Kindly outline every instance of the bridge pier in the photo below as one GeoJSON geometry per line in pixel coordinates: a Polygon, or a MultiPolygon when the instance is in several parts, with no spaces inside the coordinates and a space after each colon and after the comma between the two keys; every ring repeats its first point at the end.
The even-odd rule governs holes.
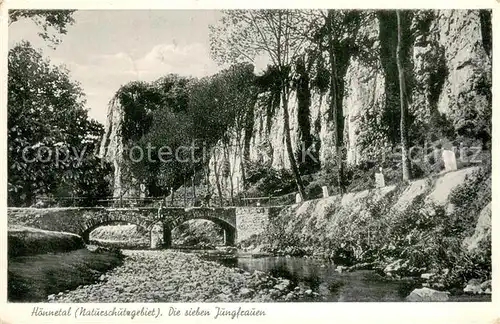
{"type": "Polygon", "coordinates": [[[158,223],[152,226],[150,233],[150,249],[166,248],[170,248],[172,244],[172,238],[170,226],[165,222],[161,222],[163,223],[158,223]]]}
{"type": "Polygon", "coordinates": [[[172,236],[170,227],[167,223],[163,223],[163,243],[162,247],[166,249],[171,248],[172,244],[172,236]]]}
{"type": "Polygon", "coordinates": [[[90,244],[90,231],[87,231],[85,232],[80,235],[82,238],[85,244],[90,244]]]}
{"type": "Polygon", "coordinates": [[[235,244],[235,231],[230,229],[223,229],[224,243],[225,246],[234,246],[235,244]]]}

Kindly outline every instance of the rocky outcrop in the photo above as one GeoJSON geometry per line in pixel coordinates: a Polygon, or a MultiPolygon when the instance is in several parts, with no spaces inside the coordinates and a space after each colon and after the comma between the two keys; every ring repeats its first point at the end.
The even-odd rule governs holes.
{"type": "Polygon", "coordinates": [[[127,161],[126,148],[123,137],[121,132],[124,120],[124,111],[121,106],[118,98],[114,97],[108,104],[107,120],[104,134],[102,139],[99,153],[99,157],[104,160],[110,162],[113,166],[113,178],[112,182],[114,198],[127,197],[145,197],[145,192],[141,188],[140,184],[127,172],[127,161]]]}
{"type": "Polygon", "coordinates": [[[478,10],[440,10],[436,18],[434,33],[438,43],[443,48],[448,72],[439,100],[438,110],[450,117],[458,127],[464,127],[463,123],[468,123],[473,116],[472,111],[480,114],[492,105],[489,98],[491,79],[491,58],[486,51],[484,46],[480,14],[478,10]]]}
{"type": "MultiPolygon", "coordinates": [[[[434,119],[445,116],[454,130],[466,135],[471,132],[491,133],[491,83],[491,37],[488,12],[476,10],[412,10],[409,35],[406,39],[407,78],[411,93],[409,111],[415,119],[414,128],[432,127],[434,119]]],[[[349,51],[349,56],[343,58],[341,80],[342,107],[344,115],[344,138],[348,164],[356,164],[370,158],[371,153],[379,155],[386,144],[399,142],[398,117],[391,121],[383,120],[393,130],[381,132],[382,119],[387,117],[384,112],[391,111],[396,117],[399,107],[399,83],[395,66],[395,21],[390,14],[372,14],[368,15],[359,32],[359,51],[349,51]]],[[[229,130],[225,141],[219,141],[213,154],[210,158],[210,181],[213,189],[219,187],[225,197],[242,191],[246,160],[276,169],[289,169],[290,165],[286,149],[283,119],[283,112],[279,98],[273,93],[261,93],[258,97],[251,115],[252,122],[241,130],[229,130]]],[[[288,105],[292,146],[299,164],[308,153],[316,159],[322,168],[327,167],[335,157],[333,120],[329,106],[329,89],[319,91],[311,85],[291,92],[288,105]],[[310,118],[305,124],[303,118],[307,114],[310,118]]],[[[123,124],[124,112],[117,99],[110,102],[105,133],[101,146],[100,155],[114,164],[114,196],[127,195],[138,195],[138,186],[127,174],[123,157],[126,150],[120,131],[123,124]]]]}
{"type": "Polygon", "coordinates": [[[124,117],[124,110],[119,106],[118,99],[114,98],[110,102],[108,106],[107,118],[105,130],[100,148],[99,157],[112,163],[113,167],[113,197],[121,197],[122,179],[122,173],[124,158],[123,160],[124,146],[123,139],[121,135],[121,130],[124,117]]]}

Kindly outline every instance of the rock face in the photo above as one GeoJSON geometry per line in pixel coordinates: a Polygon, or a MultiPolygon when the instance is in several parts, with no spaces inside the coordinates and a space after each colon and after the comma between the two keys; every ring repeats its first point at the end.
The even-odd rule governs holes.
{"type": "Polygon", "coordinates": [[[437,28],[434,32],[439,45],[443,47],[446,60],[446,65],[448,72],[439,100],[438,108],[440,112],[450,116],[457,123],[467,122],[462,118],[471,116],[465,114],[468,107],[473,107],[480,113],[491,104],[488,100],[487,95],[482,87],[491,82],[491,58],[485,49],[479,12],[472,10],[440,10],[435,24],[437,28]]]}
{"type": "MultiPolygon", "coordinates": [[[[484,24],[478,10],[438,10],[416,13],[412,22],[412,29],[420,21],[426,20],[429,24],[418,33],[411,45],[412,76],[415,82],[410,109],[416,116],[416,120],[426,124],[432,114],[442,114],[448,118],[456,129],[467,128],[467,122],[485,115],[491,110],[491,55],[487,47],[488,36],[484,34],[484,24]]],[[[370,148],[362,149],[360,137],[365,130],[364,123],[368,120],[377,122],[381,117],[381,112],[387,105],[387,82],[380,56],[369,60],[361,56],[351,56],[344,79],[343,109],[344,113],[344,138],[347,151],[347,163],[356,164],[368,158],[370,148]]],[[[255,107],[254,116],[254,127],[250,134],[246,134],[250,141],[246,143],[248,147],[248,160],[261,163],[277,169],[290,168],[285,145],[282,110],[277,103],[273,109],[269,109],[269,100],[265,99],[268,94],[262,94],[255,107]]],[[[335,151],[333,145],[333,122],[329,112],[329,93],[319,93],[312,91],[309,109],[310,123],[310,131],[315,147],[310,151],[316,153],[322,168],[334,159],[335,151]]],[[[232,184],[233,194],[242,190],[241,158],[244,151],[233,148],[245,148],[244,133],[230,135],[232,147],[224,156],[221,142],[218,156],[212,159],[210,165],[212,185],[216,185],[215,171],[219,172],[221,188],[224,193],[229,193],[232,184]],[[221,172],[221,167],[225,163],[226,173],[221,172]]],[[[298,101],[296,92],[292,92],[288,106],[292,145],[297,153],[301,151],[301,133],[298,120],[298,101]]],[[[380,27],[376,17],[359,32],[373,44],[372,52],[376,53],[381,50],[380,39],[380,27]]],[[[383,138],[378,138],[376,145],[378,150],[387,143],[383,138]]]]}
{"type": "Polygon", "coordinates": [[[118,100],[111,100],[108,107],[107,120],[104,135],[101,144],[99,155],[102,158],[112,163],[114,172],[113,177],[113,197],[118,197],[121,195],[122,179],[123,157],[124,146],[122,137],[120,132],[124,117],[124,111],[118,104],[118,100]]]}
{"type": "Polygon", "coordinates": [[[110,102],[108,106],[107,118],[105,132],[102,139],[99,153],[99,157],[113,164],[113,197],[118,198],[124,196],[135,197],[144,196],[145,192],[141,192],[140,184],[136,182],[133,178],[127,175],[125,162],[126,160],[126,150],[124,141],[121,132],[124,119],[124,111],[119,102],[118,98],[114,97],[110,102]]]}

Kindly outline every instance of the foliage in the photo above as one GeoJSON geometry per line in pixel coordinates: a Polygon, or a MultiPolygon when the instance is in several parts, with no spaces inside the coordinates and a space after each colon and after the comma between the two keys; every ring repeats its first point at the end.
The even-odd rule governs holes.
{"type": "Polygon", "coordinates": [[[68,71],[63,68],[54,66],[26,41],[17,45],[9,51],[8,64],[8,162],[9,166],[8,179],[9,204],[20,205],[31,204],[36,195],[54,194],[66,187],[65,196],[73,195],[94,197],[107,194],[108,190],[104,180],[110,169],[94,155],[98,148],[104,128],[94,120],[90,120],[84,107],[85,101],[80,85],[71,80],[68,71]],[[57,161],[55,157],[55,149],[60,149],[61,160],[57,161]],[[35,161],[39,151],[46,162],[35,161]],[[38,148],[47,147],[45,151],[38,148]],[[48,156],[50,150],[52,155],[48,156]]]}
{"type": "Polygon", "coordinates": [[[256,92],[254,88],[254,82],[255,76],[253,72],[254,68],[252,64],[236,64],[210,77],[204,78],[195,83],[189,94],[189,113],[192,119],[193,127],[193,136],[198,139],[206,141],[211,144],[215,144],[227,132],[232,128],[238,133],[245,127],[247,112],[254,107],[256,96],[256,92]],[[204,127],[199,127],[199,125],[204,125],[204,127]]]}
{"type": "Polygon", "coordinates": [[[294,178],[290,171],[283,169],[277,170],[259,163],[251,164],[249,162],[247,172],[247,184],[252,188],[248,190],[249,193],[253,192],[257,195],[262,196],[281,196],[293,192],[295,188],[294,178]]]}
{"type": "Polygon", "coordinates": [[[381,250],[384,255],[409,260],[408,267],[425,271],[433,271],[439,274],[447,268],[450,274],[442,275],[442,282],[447,288],[460,287],[468,280],[474,278],[486,279],[491,273],[491,248],[488,241],[482,243],[484,249],[477,249],[468,253],[462,246],[464,238],[470,236],[476,224],[478,216],[482,209],[491,199],[491,181],[486,169],[470,176],[464,184],[453,190],[450,196],[450,203],[454,205],[454,209],[450,212],[441,207],[424,205],[423,196],[418,199],[403,213],[397,216],[388,233],[386,233],[388,242],[381,250]]]}
{"type": "MultiPolygon", "coordinates": [[[[254,104],[255,98],[253,66],[249,64],[236,64],[212,76],[198,80],[170,74],[152,82],[131,82],[121,87],[115,95],[111,104],[120,106],[125,111],[121,131],[127,148],[135,146],[140,147],[145,154],[142,159],[135,155],[133,161],[126,161],[125,167],[129,178],[146,184],[150,195],[157,196],[169,194],[171,187],[177,188],[182,184],[185,177],[190,177],[193,173],[206,167],[208,160],[207,151],[212,147],[230,131],[240,134],[245,127],[254,104]]],[[[124,154],[134,154],[129,151],[124,154]]]]}
{"type": "Polygon", "coordinates": [[[14,10],[9,10],[9,25],[23,19],[30,19],[43,30],[37,34],[43,39],[49,42],[54,47],[61,42],[58,34],[67,34],[67,27],[74,23],[73,13],[77,10],[30,10],[16,9],[14,10]],[[50,29],[54,30],[56,34],[51,34],[50,29]]]}

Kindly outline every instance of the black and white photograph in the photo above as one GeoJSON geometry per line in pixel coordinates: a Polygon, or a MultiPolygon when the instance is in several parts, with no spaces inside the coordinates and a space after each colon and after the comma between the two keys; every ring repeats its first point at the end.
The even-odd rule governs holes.
{"type": "MultiPolygon", "coordinates": [[[[144,312],[168,317],[180,303],[216,303],[209,316],[224,319],[266,315],[251,303],[325,303],[324,307],[342,302],[441,302],[492,303],[492,66],[493,56],[492,9],[125,9],[17,9],[11,6],[8,11],[8,36],[6,52],[6,232],[7,303],[39,303],[27,316],[49,316],[50,304],[93,303],[144,303],[144,312]],[[151,303],[170,303],[163,310],[151,303]]],[[[70,316],[95,316],[92,309],[69,308],[70,316]]]]}

